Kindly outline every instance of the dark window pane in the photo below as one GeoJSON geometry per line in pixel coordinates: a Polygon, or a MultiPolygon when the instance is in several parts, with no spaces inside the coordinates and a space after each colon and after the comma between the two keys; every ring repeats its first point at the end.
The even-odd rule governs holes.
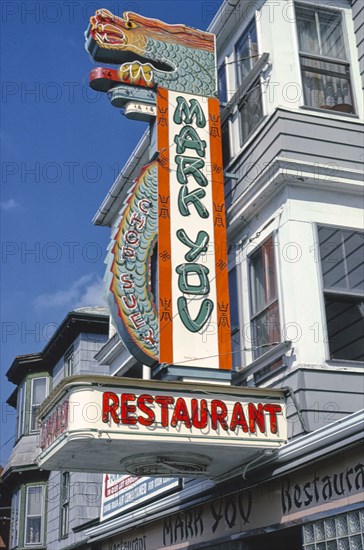
{"type": "Polygon", "coordinates": [[[227,101],[227,89],[226,74],[226,70],[225,65],[224,65],[219,68],[218,73],[218,96],[221,103],[226,103],[227,101]]]}
{"type": "Polygon", "coordinates": [[[239,107],[240,115],[242,144],[247,138],[253,132],[263,118],[263,112],[261,90],[260,82],[259,79],[254,82],[250,91],[246,95],[239,107]]]}
{"type": "Polygon", "coordinates": [[[278,302],[276,302],[270,306],[262,313],[254,319],[253,324],[254,347],[259,348],[254,351],[254,357],[256,358],[267,352],[269,348],[268,344],[280,341],[280,328],[279,315],[278,302]]]}
{"type": "Polygon", "coordinates": [[[324,286],[326,290],[333,289],[344,291],[348,290],[352,292],[364,292],[364,234],[356,231],[342,229],[319,227],[318,233],[319,237],[321,261],[324,286]]]}
{"type": "Polygon", "coordinates": [[[258,61],[258,49],[255,23],[254,21],[244,33],[238,42],[236,48],[236,59],[238,82],[239,86],[243,82],[244,78],[248,75],[253,66],[258,61]]]}
{"type": "Polygon", "coordinates": [[[274,253],[273,240],[272,237],[267,240],[251,258],[251,266],[252,270],[251,274],[252,278],[252,285],[253,291],[252,295],[253,315],[255,314],[271,303],[277,297],[275,264],[274,253]]]}
{"type": "Polygon", "coordinates": [[[237,275],[237,271],[235,267],[229,271],[229,285],[230,307],[230,311],[231,325],[233,330],[239,327],[239,309],[238,290],[237,275]]]}
{"type": "Polygon", "coordinates": [[[301,57],[301,61],[303,88],[305,104],[312,107],[333,110],[340,112],[354,113],[353,101],[352,97],[348,65],[334,63],[303,57],[301,57]]]}
{"type": "Polygon", "coordinates": [[[359,299],[344,298],[326,295],[325,299],[327,326],[331,359],[357,360],[364,361],[364,301],[359,299]]]}
{"type": "Polygon", "coordinates": [[[312,54],[319,55],[320,52],[319,48],[318,31],[315,16],[315,9],[298,5],[296,7],[297,29],[298,33],[299,47],[300,51],[312,54]]]}
{"type": "Polygon", "coordinates": [[[26,542],[27,544],[31,544],[40,543],[41,541],[41,518],[39,517],[30,517],[32,518],[28,518],[27,523],[26,542]]]}
{"type": "Polygon", "coordinates": [[[222,132],[222,145],[223,163],[224,167],[227,165],[231,157],[230,149],[229,130],[229,123],[227,120],[222,126],[221,130],[222,132]]]}
{"type": "Polygon", "coordinates": [[[229,271],[229,285],[230,307],[231,334],[232,340],[232,351],[233,369],[236,370],[241,367],[241,356],[240,349],[241,351],[240,336],[239,313],[238,282],[237,284],[237,271],[235,267],[229,271]]]}
{"type": "Polygon", "coordinates": [[[323,55],[340,59],[345,59],[345,48],[342,31],[341,20],[341,14],[335,11],[323,10],[319,10],[318,13],[319,24],[322,53],[323,55]]]}

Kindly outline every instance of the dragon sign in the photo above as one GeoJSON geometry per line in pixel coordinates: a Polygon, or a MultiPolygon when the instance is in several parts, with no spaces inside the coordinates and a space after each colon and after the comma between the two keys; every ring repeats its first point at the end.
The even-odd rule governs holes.
{"type": "Polygon", "coordinates": [[[111,244],[108,250],[106,279],[110,290],[108,297],[110,307],[120,335],[130,352],[141,362],[150,365],[178,365],[231,370],[231,350],[223,179],[219,102],[216,97],[217,90],[214,35],[181,25],[171,25],[130,12],[123,13],[123,19],[102,8],[91,18],[86,37],[86,47],[95,61],[117,65],[117,69],[98,67],[91,71],[90,84],[94,89],[109,93],[113,106],[124,108],[127,117],[150,121],[151,131],[150,162],[142,169],[114,226],[111,244]],[[156,257],[157,275],[153,276],[156,257]]]}

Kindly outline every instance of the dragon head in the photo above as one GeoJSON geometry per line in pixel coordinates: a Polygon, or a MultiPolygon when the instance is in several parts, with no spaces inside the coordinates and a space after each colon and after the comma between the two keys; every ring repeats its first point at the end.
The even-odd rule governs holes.
{"type": "Polygon", "coordinates": [[[90,25],[86,33],[87,42],[86,47],[95,61],[117,64],[133,61],[152,61],[155,68],[167,71],[173,67],[164,56],[162,60],[151,56],[148,50],[148,40],[151,39],[157,42],[179,44],[189,48],[213,52],[214,48],[214,40],[212,35],[183,25],[170,25],[155,19],[147,18],[132,12],[124,12],[123,18],[113,15],[108,9],[99,9],[90,20],[90,25]]]}

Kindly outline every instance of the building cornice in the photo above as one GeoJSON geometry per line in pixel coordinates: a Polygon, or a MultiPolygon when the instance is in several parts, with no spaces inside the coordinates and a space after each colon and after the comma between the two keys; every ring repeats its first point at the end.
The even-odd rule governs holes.
{"type": "Polygon", "coordinates": [[[67,350],[80,333],[91,333],[107,335],[109,330],[109,316],[106,312],[106,308],[100,308],[105,313],[99,313],[80,311],[71,311],[62,322],[41,353],[21,355],[16,357],[6,374],[9,381],[18,385],[29,373],[44,372],[48,372],[52,370],[54,366],[60,358],[67,350]]]}

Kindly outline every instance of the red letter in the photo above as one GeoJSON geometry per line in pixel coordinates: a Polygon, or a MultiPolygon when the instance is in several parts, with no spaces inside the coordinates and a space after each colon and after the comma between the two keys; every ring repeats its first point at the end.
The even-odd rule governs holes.
{"type": "Polygon", "coordinates": [[[230,425],[230,430],[235,431],[236,427],[237,426],[241,426],[244,432],[246,433],[249,431],[244,412],[242,405],[240,402],[236,402],[233,409],[231,422],[230,425]]]}
{"type": "Polygon", "coordinates": [[[212,429],[217,430],[217,424],[220,423],[223,430],[228,431],[228,426],[226,422],[227,410],[226,404],[220,400],[211,400],[211,411],[212,425],[212,429]],[[217,410],[218,407],[220,411],[217,410]]]}
{"type": "Polygon", "coordinates": [[[136,308],[137,302],[136,298],[134,294],[130,294],[125,296],[124,297],[123,295],[122,300],[125,306],[126,307],[131,310],[136,308]],[[128,299],[132,300],[131,301],[131,303],[128,303],[128,299]]]}
{"type": "Polygon", "coordinates": [[[169,422],[168,405],[173,404],[175,400],[174,399],[173,397],[165,396],[156,396],[155,398],[155,402],[159,404],[161,407],[161,424],[163,427],[167,427],[169,422]]]}
{"type": "Polygon", "coordinates": [[[198,416],[199,412],[198,399],[191,399],[192,419],[192,423],[194,427],[198,429],[202,429],[207,427],[207,403],[205,399],[201,399],[200,406],[200,419],[198,416]]]}
{"type": "Polygon", "coordinates": [[[132,282],[131,277],[129,274],[123,274],[119,276],[121,282],[125,284],[123,284],[123,289],[129,289],[134,287],[134,283],[132,282]]]}
{"type": "Polygon", "coordinates": [[[281,413],[283,408],[279,405],[270,404],[266,404],[265,406],[264,404],[264,410],[269,413],[270,423],[270,427],[271,433],[276,434],[278,429],[277,422],[277,413],[281,413]]]}
{"type": "Polygon", "coordinates": [[[141,199],[138,204],[138,206],[139,210],[145,214],[148,214],[149,212],[149,208],[151,207],[151,203],[149,200],[145,199],[141,199]]]}
{"type": "Polygon", "coordinates": [[[152,396],[147,394],[143,394],[138,397],[137,401],[137,405],[141,412],[147,415],[147,418],[141,417],[143,416],[138,416],[138,422],[143,425],[146,426],[150,426],[155,420],[155,416],[154,412],[144,403],[148,403],[152,404],[153,402],[153,398],[152,396]]]}
{"type": "Polygon", "coordinates": [[[256,431],[255,425],[257,425],[260,431],[263,433],[265,432],[265,418],[263,409],[263,405],[259,403],[258,406],[258,411],[254,403],[249,403],[248,407],[249,417],[249,428],[251,433],[255,433],[256,431]]]}
{"type": "Polygon", "coordinates": [[[140,312],[139,311],[130,315],[130,319],[131,319],[133,323],[135,328],[137,329],[145,325],[146,324],[140,312]]]}
{"type": "Polygon", "coordinates": [[[130,418],[129,413],[135,413],[136,411],[136,406],[134,405],[130,405],[129,406],[128,401],[133,401],[137,400],[135,394],[122,394],[121,397],[121,415],[122,423],[125,424],[130,425],[134,425],[138,422],[136,417],[131,417],[130,418]]]}
{"type": "Polygon", "coordinates": [[[109,420],[109,412],[112,418],[112,419],[116,424],[120,424],[120,419],[117,414],[117,410],[119,405],[119,400],[117,396],[114,392],[103,392],[103,400],[102,421],[107,424],[109,420]],[[110,405],[110,399],[113,402],[110,405]]]}
{"type": "Polygon", "coordinates": [[[175,428],[178,422],[183,422],[187,428],[191,428],[191,420],[188,413],[187,406],[185,400],[181,397],[177,399],[175,407],[171,421],[171,426],[175,428]]]}

